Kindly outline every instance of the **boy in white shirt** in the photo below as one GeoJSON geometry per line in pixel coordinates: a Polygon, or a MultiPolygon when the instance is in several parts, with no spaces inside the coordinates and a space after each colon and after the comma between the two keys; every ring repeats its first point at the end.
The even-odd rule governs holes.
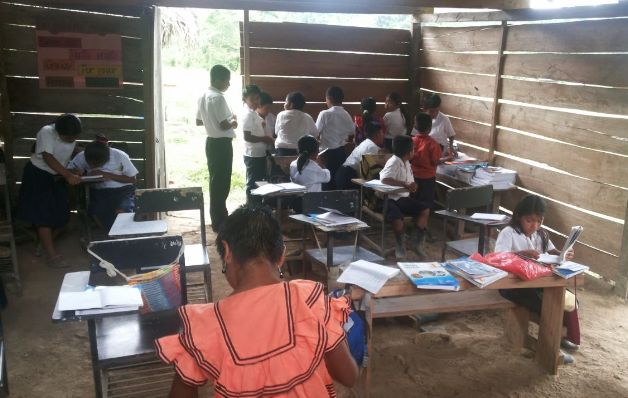
{"type": "Polygon", "coordinates": [[[429,135],[441,145],[443,154],[456,156],[456,153],[453,147],[455,132],[448,117],[440,112],[441,99],[438,94],[431,94],[424,100],[424,109],[432,118],[432,128],[429,135]]]}
{"type": "MultiPolygon", "coordinates": [[[[273,99],[269,94],[265,92],[261,92],[259,105],[256,110],[257,114],[264,119],[264,129],[265,135],[269,137],[276,138],[275,129],[277,116],[271,111],[273,103],[273,99]]],[[[268,144],[266,149],[272,153],[274,153],[274,140],[272,145],[268,144]]]]}
{"type": "Polygon", "coordinates": [[[423,258],[427,257],[423,249],[429,213],[429,209],[417,199],[410,197],[410,193],[416,192],[417,188],[409,160],[413,157],[413,143],[411,137],[401,134],[393,139],[393,155],[388,161],[380,173],[380,179],[385,184],[406,188],[410,192],[403,192],[389,195],[386,203],[387,207],[385,219],[391,222],[395,233],[396,243],[395,254],[398,260],[406,257],[404,242],[404,216],[413,216],[416,228],[415,250],[418,255],[423,258]]]}
{"type": "Polygon", "coordinates": [[[316,126],[320,135],[320,143],[321,151],[325,151],[324,156],[324,160],[326,167],[331,173],[331,181],[324,188],[328,190],[335,189],[335,184],[334,180],[336,172],[341,166],[347,157],[344,145],[353,138],[355,126],[352,119],[348,112],[341,106],[344,99],[344,94],[341,87],[333,86],[327,89],[326,96],[326,102],[328,109],[320,112],[316,122],[316,126]]]}
{"type": "Polygon", "coordinates": [[[207,134],[206,145],[206,153],[209,175],[210,214],[212,229],[216,232],[228,214],[226,203],[230,189],[233,155],[232,141],[235,136],[234,130],[238,125],[235,117],[227,103],[223,93],[230,87],[230,71],[222,65],[215,65],[210,72],[211,85],[207,92],[199,99],[196,120],[197,126],[204,125],[207,134]]]}
{"type": "Polygon", "coordinates": [[[351,179],[359,177],[359,169],[363,155],[380,153],[381,148],[383,144],[384,136],[381,126],[378,122],[374,122],[367,123],[364,128],[367,138],[356,147],[338,170],[335,177],[336,189],[359,189],[356,185],[351,182],[351,179]]]}
{"type": "Polygon", "coordinates": [[[277,156],[295,156],[298,154],[297,145],[299,139],[305,135],[311,135],[314,137],[319,137],[318,129],[311,116],[303,111],[306,101],[304,95],[299,92],[292,92],[287,95],[284,106],[284,111],[280,112],[277,116],[275,128],[277,139],[275,143],[277,156]]]}

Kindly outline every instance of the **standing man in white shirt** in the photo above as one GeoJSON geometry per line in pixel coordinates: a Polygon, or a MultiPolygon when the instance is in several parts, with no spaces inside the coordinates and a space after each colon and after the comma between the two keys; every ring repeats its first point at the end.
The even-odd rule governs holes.
{"type": "Polygon", "coordinates": [[[342,88],[335,86],[327,88],[326,97],[326,102],[328,109],[320,112],[316,122],[316,126],[320,135],[320,149],[325,152],[323,156],[326,168],[331,172],[331,181],[323,188],[327,190],[335,189],[335,177],[336,171],[340,168],[347,157],[345,149],[345,145],[353,136],[355,127],[352,118],[342,105],[344,98],[344,94],[342,88]]]}
{"type": "Polygon", "coordinates": [[[230,71],[222,65],[214,65],[210,72],[211,85],[207,92],[199,99],[196,120],[197,126],[204,125],[207,134],[206,145],[206,154],[209,173],[210,214],[212,229],[216,232],[228,215],[226,204],[230,189],[233,152],[232,141],[235,136],[234,129],[238,127],[235,116],[227,104],[224,93],[230,87],[230,71]]]}
{"type": "Polygon", "coordinates": [[[429,135],[441,145],[443,154],[452,154],[455,158],[456,154],[453,147],[455,132],[448,117],[440,112],[441,99],[438,94],[433,93],[424,100],[424,109],[432,118],[432,128],[429,135]]]}

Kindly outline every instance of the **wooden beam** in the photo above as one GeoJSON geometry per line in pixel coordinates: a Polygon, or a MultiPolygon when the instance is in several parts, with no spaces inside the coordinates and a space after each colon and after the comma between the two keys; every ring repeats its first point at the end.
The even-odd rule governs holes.
{"type": "MultiPolygon", "coordinates": [[[[5,74],[5,61],[4,57],[0,57],[0,135],[4,143],[4,152],[6,172],[7,182],[6,180],[7,186],[13,188],[14,180],[13,155],[11,127],[11,120],[10,107],[7,84],[5,74]]],[[[0,48],[2,48],[4,39],[2,32],[0,29],[0,48]]],[[[6,4],[0,4],[0,10],[3,15],[6,7],[6,4]]]]}
{"type": "Polygon", "coordinates": [[[156,150],[156,140],[154,103],[154,75],[155,71],[154,58],[154,40],[156,40],[154,33],[155,8],[151,7],[147,7],[144,11],[141,20],[141,24],[143,33],[142,42],[142,52],[145,63],[143,83],[144,104],[144,114],[146,135],[145,146],[146,160],[143,165],[145,177],[145,188],[153,188],[157,187],[158,177],[156,171],[156,161],[157,157],[156,150]]]}
{"type": "Polygon", "coordinates": [[[618,277],[616,281],[615,290],[617,294],[624,298],[624,300],[628,300],[628,200],[627,202],[623,232],[622,242],[621,247],[621,251],[619,257],[619,268],[618,277]]]}
{"type": "Polygon", "coordinates": [[[506,45],[508,30],[507,22],[502,20],[501,27],[501,33],[498,45],[498,52],[496,62],[497,66],[496,71],[494,87],[495,87],[492,105],[491,122],[490,130],[489,149],[488,160],[491,165],[494,161],[494,155],[498,132],[497,125],[499,118],[499,100],[501,96],[501,78],[504,62],[504,49],[506,45]]]}
{"type": "Polygon", "coordinates": [[[412,34],[409,49],[410,53],[409,66],[409,78],[410,96],[408,100],[408,112],[410,117],[414,117],[419,108],[419,94],[421,85],[420,74],[421,58],[419,53],[421,45],[421,23],[414,22],[412,26],[412,34]]]}

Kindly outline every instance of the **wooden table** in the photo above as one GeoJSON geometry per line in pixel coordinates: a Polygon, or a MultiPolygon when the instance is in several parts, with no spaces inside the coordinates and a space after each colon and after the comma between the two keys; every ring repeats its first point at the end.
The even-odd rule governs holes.
{"type": "Polygon", "coordinates": [[[138,221],[134,220],[135,213],[121,213],[117,215],[108,235],[113,238],[132,237],[158,236],[167,233],[168,229],[168,225],[166,220],[138,221]]]}
{"type": "MultiPolygon", "coordinates": [[[[564,279],[554,275],[530,281],[524,281],[511,274],[507,277],[484,288],[480,289],[459,278],[461,288],[458,292],[418,289],[411,283],[405,275],[401,274],[388,281],[377,294],[372,294],[356,286],[352,286],[352,300],[362,300],[366,308],[366,319],[369,330],[368,350],[369,358],[373,359],[373,318],[380,318],[411,315],[421,313],[441,313],[493,309],[505,309],[509,311],[506,318],[506,336],[516,350],[523,347],[528,331],[529,311],[499,296],[498,289],[528,288],[543,288],[542,310],[539,323],[538,344],[536,350],[536,360],[549,374],[556,375],[561,358],[560,349],[564,305],[565,287],[574,283],[572,279],[564,279]]],[[[367,368],[364,382],[366,395],[368,396],[371,374],[371,364],[367,368]]],[[[582,283],[582,275],[578,280],[582,283]]]]}

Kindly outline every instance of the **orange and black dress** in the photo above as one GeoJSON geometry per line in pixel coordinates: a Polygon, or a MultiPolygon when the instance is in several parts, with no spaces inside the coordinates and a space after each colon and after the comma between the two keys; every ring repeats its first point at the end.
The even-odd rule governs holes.
{"type": "Polygon", "coordinates": [[[348,296],[338,299],[326,297],[322,284],[303,280],[297,280],[259,287],[230,296],[215,303],[183,306],[179,310],[183,325],[181,334],[156,339],[157,352],[163,361],[174,365],[177,372],[188,385],[202,386],[207,380],[214,384],[216,397],[244,397],[265,396],[288,397],[336,397],[335,389],[324,360],[324,355],[338,346],[345,338],[343,326],[347,320],[350,310],[348,296]]]}

